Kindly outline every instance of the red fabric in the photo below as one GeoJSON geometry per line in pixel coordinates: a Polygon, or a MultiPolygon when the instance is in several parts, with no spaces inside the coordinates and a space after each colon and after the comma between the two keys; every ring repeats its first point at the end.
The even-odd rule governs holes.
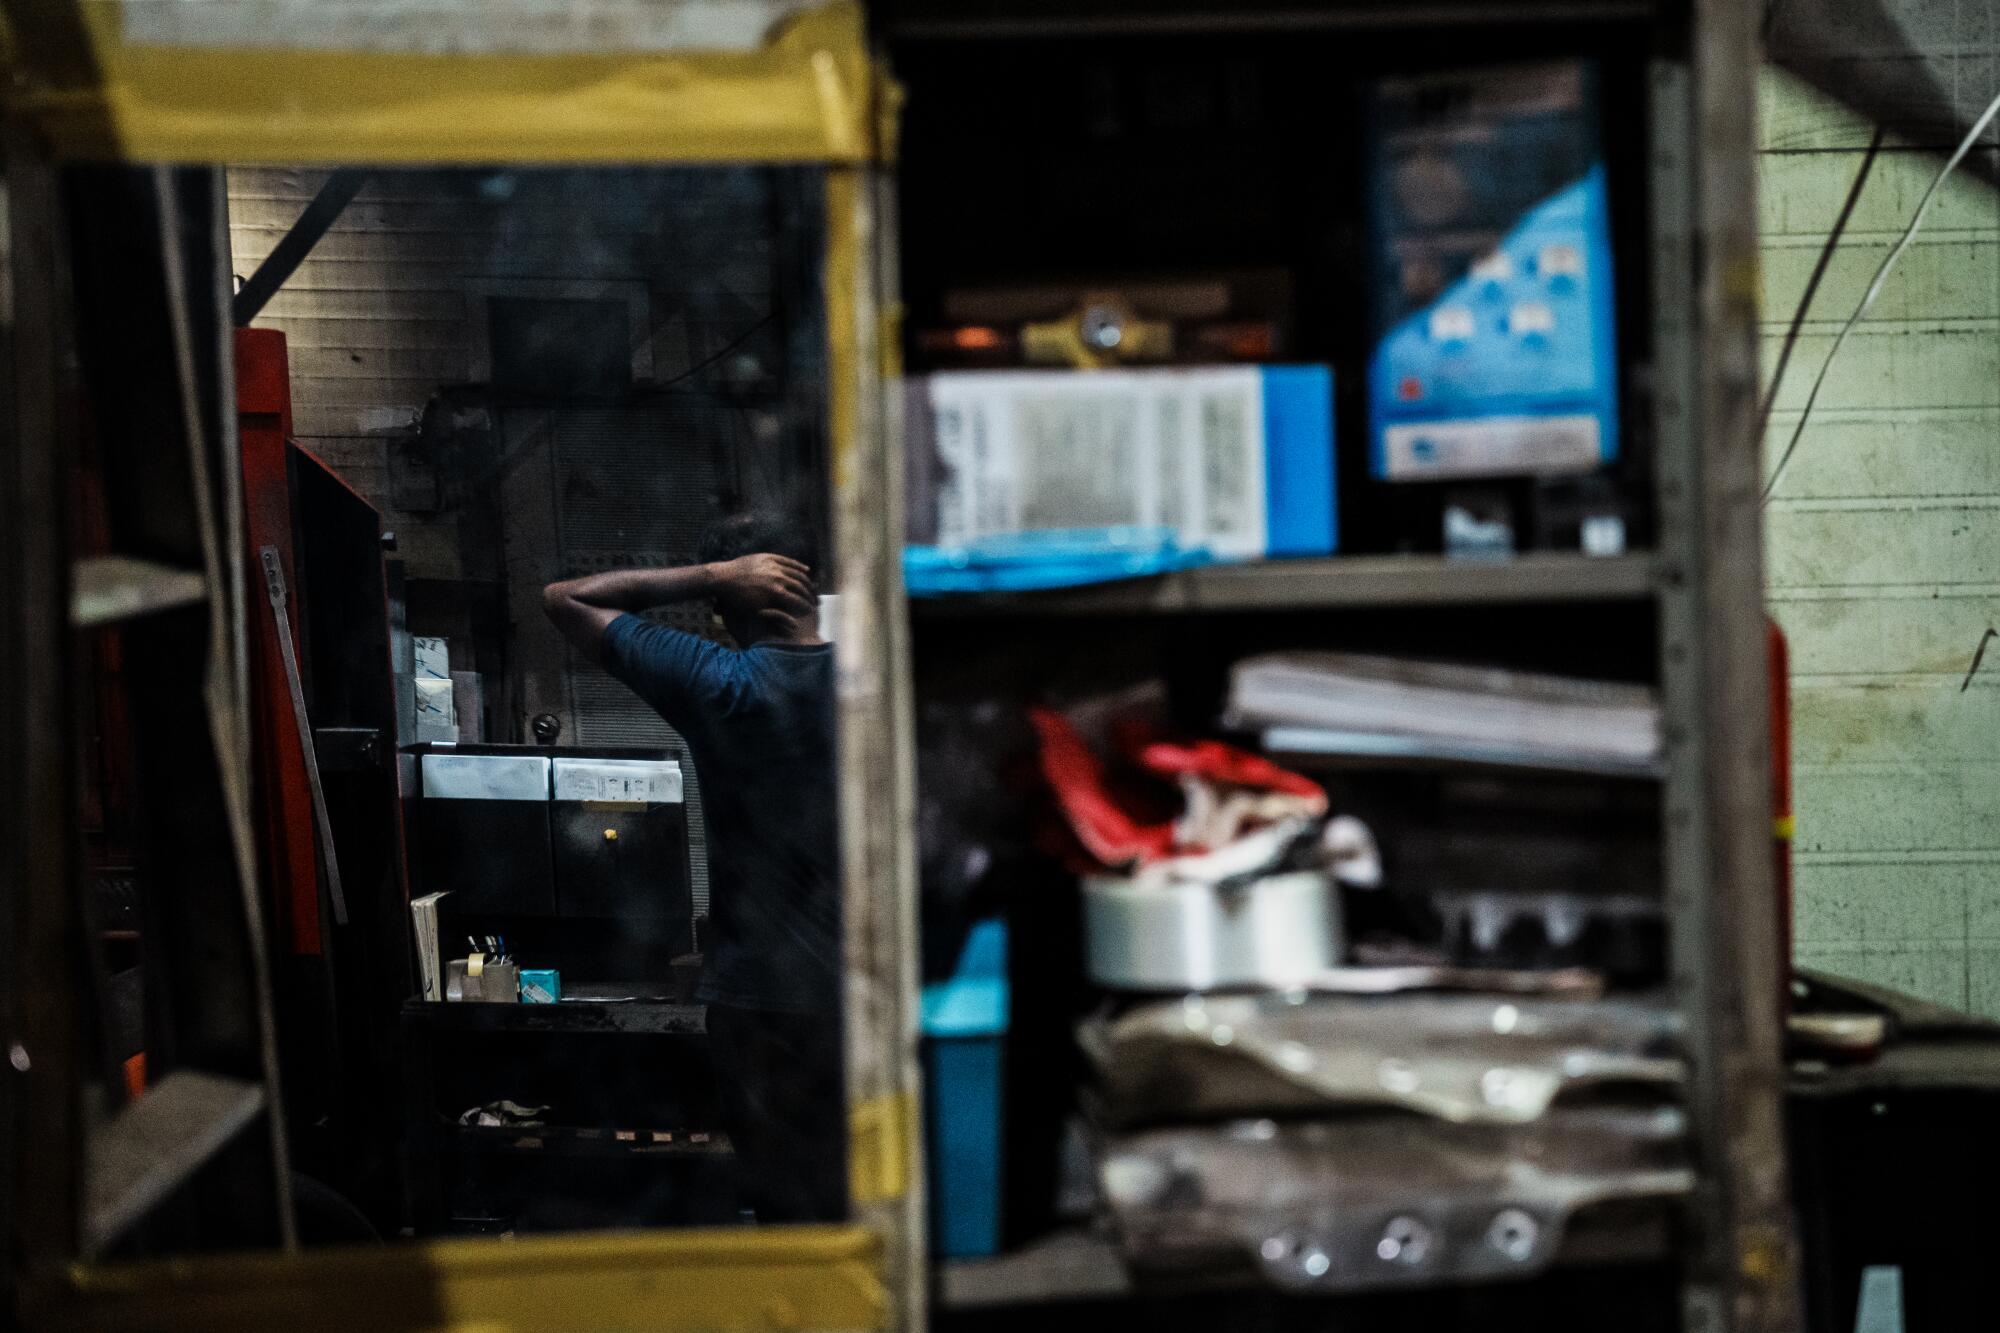
{"type": "Polygon", "coordinates": [[[1049,708],[1030,708],[1029,717],[1040,739],[1040,767],[1069,825],[1088,853],[1107,866],[1117,867],[1170,854],[1173,847],[1172,823],[1141,825],[1112,797],[1102,762],[1083,742],[1066,718],[1049,708]]]}
{"type": "MultiPolygon", "coordinates": [[[[1178,783],[1187,777],[1220,787],[1275,792],[1312,802],[1317,813],[1326,810],[1326,797],[1319,785],[1253,753],[1213,740],[1178,742],[1158,739],[1158,729],[1140,720],[1122,719],[1111,726],[1112,745],[1131,766],[1130,775],[1111,771],[1081,738],[1067,718],[1052,709],[1036,707],[1028,713],[1040,739],[1040,767],[1070,830],[1086,855],[1103,866],[1115,868],[1206,849],[1176,845],[1175,820],[1183,804],[1178,783]]],[[[1056,851],[1056,844],[1043,838],[1044,849],[1056,851]]]]}
{"type": "Polygon", "coordinates": [[[1176,778],[1190,774],[1220,784],[1281,793],[1316,802],[1322,810],[1325,806],[1325,793],[1318,784],[1303,776],[1286,770],[1261,756],[1212,739],[1183,743],[1157,742],[1145,746],[1137,757],[1142,766],[1153,772],[1176,778]]]}

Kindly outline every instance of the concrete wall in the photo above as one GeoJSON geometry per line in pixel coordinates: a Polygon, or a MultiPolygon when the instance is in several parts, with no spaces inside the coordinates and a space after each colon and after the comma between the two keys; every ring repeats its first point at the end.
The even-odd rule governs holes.
{"type": "MultiPolygon", "coordinates": [[[[1926,998],[2000,1018],[2000,643],[1967,688],[1960,688],[1984,634],[2000,622],[2000,193],[1964,176],[1947,184],[1922,233],[1831,371],[1805,435],[1766,512],[1770,606],[1792,642],[1796,812],[1796,955],[1800,963],[1907,989],[1926,998]]],[[[1776,73],[1764,84],[1761,210],[1767,371],[1873,130],[1871,125],[1776,73]]],[[[1941,154],[1892,139],[1877,162],[1797,346],[1766,441],[1767,473],[1792,432],[1814,373],[1940,164],[1941,154]]],[[[1993,50],[1995,32],[1950,36],[1959,51],[1993,50]]]]}

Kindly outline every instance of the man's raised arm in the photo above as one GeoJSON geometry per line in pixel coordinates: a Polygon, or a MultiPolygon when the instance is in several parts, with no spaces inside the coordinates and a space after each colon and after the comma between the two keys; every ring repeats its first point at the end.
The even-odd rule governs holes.
{"type": "Polygon", "coordinates": [[[693,600],[736,598],[754,611],[776,610],[794,614],[810,613],[815,603],[806,566],[792,559],[770,555],[752,555],[729,561],[662,569],[646,568],[612,571],[548,584],[543,593],[544,610],[560,632],[596,663],[601,663],[604,631],[621,614],[693,600]]]}

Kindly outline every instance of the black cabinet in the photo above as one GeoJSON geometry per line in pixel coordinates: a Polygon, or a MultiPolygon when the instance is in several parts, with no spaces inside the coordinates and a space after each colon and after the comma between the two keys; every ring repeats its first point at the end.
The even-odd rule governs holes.
{"type": "Polygon", "coordinates": [[[425,745],[412,751],[417,875],[412,896],[448,891],[440,910],[443,960],[460,954],[469,937],[504,937],[524,967],[556,967],[567,981],[641,982],[666,979],[673,963],[696,949],[683,769],[676,751],[650,748],[425,745]]]}

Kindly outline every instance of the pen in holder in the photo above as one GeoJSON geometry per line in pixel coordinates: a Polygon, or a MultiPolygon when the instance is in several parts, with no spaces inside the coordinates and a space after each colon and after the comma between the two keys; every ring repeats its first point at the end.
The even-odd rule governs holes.
{"type": "Polygon", "coordinates": [[[448,960],[445,999],[449,1002],[484,1002],[519,1003],[519,968],[514,961],[493,959],[484,953],[476,952],[466,958],[448,960]]]}

